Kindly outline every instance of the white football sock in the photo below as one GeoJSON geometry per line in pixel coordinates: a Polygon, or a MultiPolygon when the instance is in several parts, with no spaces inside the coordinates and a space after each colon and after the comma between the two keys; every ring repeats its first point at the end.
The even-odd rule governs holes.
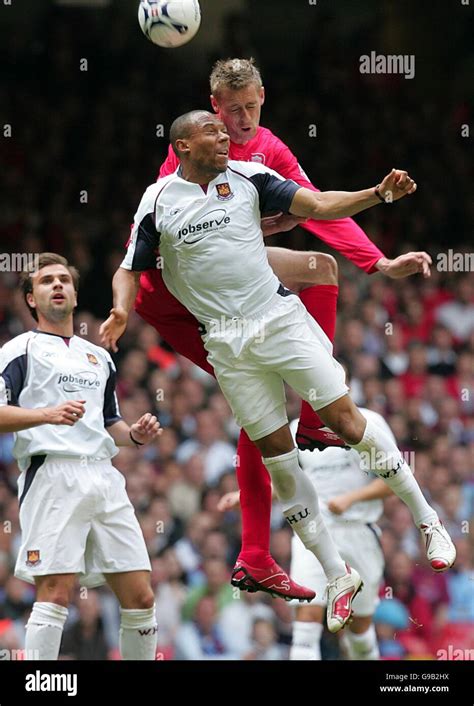
{"type": "Polygon", "coordinates": [[[46,602],[35,602],[26,627],[25,646],[25,660],[58,660],[63,628],[68,615],[68,609],[57,604],[46,602]]]}
{"type": "Polygon", "coordinates": [[[321,656],[320,641],[323,629],[322,624],[315,622],[309,622],[295,621],[293,624],[293,632],[292,643],[289,660],[303,660],[308,661],[321,660],[321,656]]]}
{"type": "Polygon", "coordinates": [[[147,609],[124,609],[120,608],[121,621],[120,626],[120,636],[119,643],[121,655],[124,660],[156,660],[157,634],[158,629],[156,620],[155,609],[155,605],[151,608],[147,609]]]}
{"type": "Polygon", "coordinates": [[[319,509],[318,497],[313,485],[299,465],[297,449],[291,451],[279,456],[262,459],[271,476],[273,486],[279,499],[283,506],[283,513],[291,527],[304,543],[305,547],[311,551],[320,562],[329,582],[346,574],[346,566],[326,528],[319,509]]]}
{"type": "Polygon", "coordinates": [[[438,520],[437,514],[425,499],[419,486],[410,468],[403,458],[395,443],[386,431],[369,418],[367,422],[363,438],[359,443],[351,446],[360,454],[364,468],[371,471],[384,481],[403,502],[407,505],[411,512],[416,526],[438,520]]]}
{"type": "Polygon", "coordinates": [[[349,629],[344,631],[342,638],[350,660],[378,660],[380,656],[374,625],[372,623],[366,632],[358,634],[354,633],[349,629]]]}

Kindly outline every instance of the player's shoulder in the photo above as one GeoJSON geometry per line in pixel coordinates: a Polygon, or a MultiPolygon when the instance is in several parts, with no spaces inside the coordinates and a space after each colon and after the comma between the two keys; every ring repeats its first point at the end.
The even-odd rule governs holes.
{"type": "Polygon", "coordinates": [[[287,148],[287,145],[272,131],[270,129],[263,126],[259,126],[257,135],[260,142],[266,145],[271,148],[287,148]]]}
{"type": "Polygon", "coordinates": [[[169,174],[160,178],[156,181],[149,185],[145,191],[142,198],[142,205],[150,206],[154,206],[158,198],[165,188],[177,180],[178,177],[177,170],[169,174]]]}
{"type": "Polygon", "coordinates": [[[2,346],[1,351],[3,362],[7,363],[14,359],[28,353],[28,345],[31,339],[36,335],[34,331],[29,331],[19,335],[8,341],[2,346]]]}
{"type": "Polygon", "coordinates": [[[273,171],[259,162],[249,162],[245,161],[229,160],[228,164],[228,168],[231,172],[247,179],[259,174],[271,173],[273,171]]]}

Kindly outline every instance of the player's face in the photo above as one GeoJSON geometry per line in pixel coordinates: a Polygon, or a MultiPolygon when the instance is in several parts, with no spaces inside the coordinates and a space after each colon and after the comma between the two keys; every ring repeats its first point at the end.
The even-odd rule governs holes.
{"type": "Polygon", "coordinates": [[[224,123],[218,118],[210,114],[198,121],[191,135],[186,141],[189,154],[189,158],[194,167],[205,173],[219,173],[224,172],[227,168],[229,153],[229,146],[230,138],[224,123]]]}
{"type": "Polygon", "coordinates": [[[71,274],[65,266],[58,264],[52,264],[42,268],[32,275],[32,293],[28,294],[28,303],[37,309],[38,315],[49,321],[58,322],[64,321],[73,311],[77,303],[77,299],[71,274]]]}
{"type": "Polygon", "coordinates": [[[261,108],[264,101],[264,89],[252,83],[246,87],[236,90],[225,88],[220,90],[218,96],[211,96],[211,103],[214,110],[225,123],[231,139],[235,144],[244,144],[255,136],[260,122],[261,108]]]}

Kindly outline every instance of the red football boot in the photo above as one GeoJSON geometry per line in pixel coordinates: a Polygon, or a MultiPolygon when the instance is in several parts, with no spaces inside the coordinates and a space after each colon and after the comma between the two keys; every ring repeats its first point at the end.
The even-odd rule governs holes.
{"type": "Polygon", "coordinates": [[[303,425],[299,423],[296,434],[296,441],[298,448],[302,451],[307,450],[312,451],[317,449],[321,451],[328,447],[338,447],[347,449],[350,447],[337,434],[327,427],[311,428],[303,425]]]}
{"type": "Polygon", "coordinates": [[[281,597],[288,601],[296,599],[302,602],[306,601],[309,602],[317,596],[315,592],[295,583],[287,573],[275,562],[270,567],[264,568],[253,567],[243,561],[238,560],[232,572],[231,584],[243,591],[254,592],[260,591],[268,593],[274,597],[281,597]]]}

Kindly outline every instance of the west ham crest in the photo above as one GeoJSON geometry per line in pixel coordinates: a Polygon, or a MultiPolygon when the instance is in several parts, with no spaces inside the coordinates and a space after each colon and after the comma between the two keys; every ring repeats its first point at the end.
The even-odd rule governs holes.
{"type": "Polygon", "coordinates": [[[217,195],[218,200],[229,200],[233,198],[235,194],[231,190],[230,186],[228,182],[224,182],[216,185],[217,195]]]}

